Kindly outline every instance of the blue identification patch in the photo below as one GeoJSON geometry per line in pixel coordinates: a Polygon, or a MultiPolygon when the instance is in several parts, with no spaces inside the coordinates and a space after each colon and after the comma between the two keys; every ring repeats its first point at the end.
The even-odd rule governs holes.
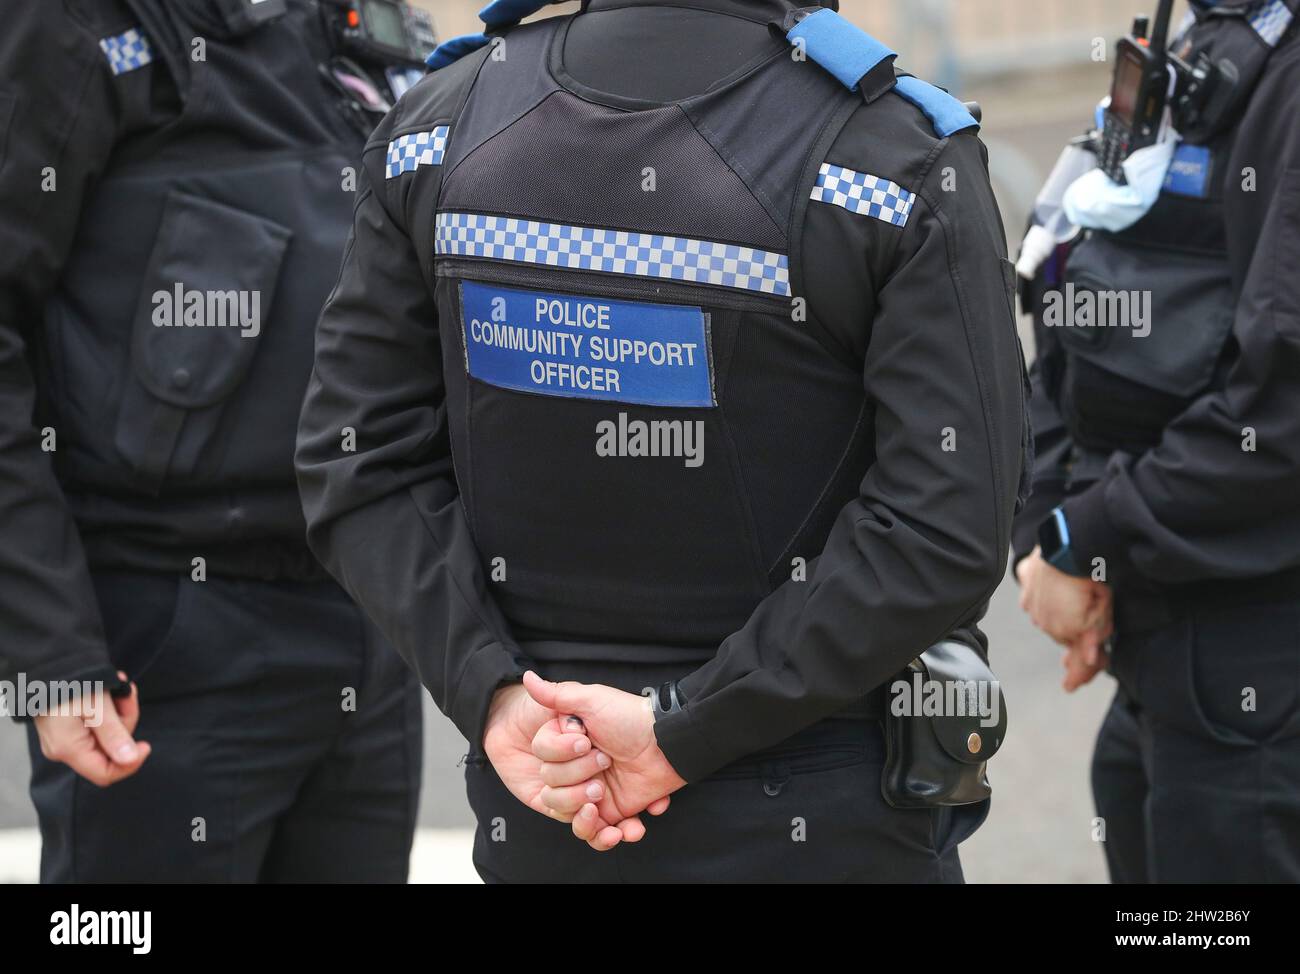
{"type": "Polygon", "coordinates": [[[1209,147],[1201,145],[1192,145],[1184,142],[1179,144],[1170,163],[1163,187],[1168,192],[1189,197],[1202,198],[1208,197],[1211,156],[1209,147]]]}
{"type": "Polygon", "coordinates": [[[603,400],[664,407],[711,407],[715,405],[708,317],[700,307],[622,301],[606,298],[513,289],[465,280],[460,286],[463,334],[469,375],[496,387],[551,396],[603,400]]]}

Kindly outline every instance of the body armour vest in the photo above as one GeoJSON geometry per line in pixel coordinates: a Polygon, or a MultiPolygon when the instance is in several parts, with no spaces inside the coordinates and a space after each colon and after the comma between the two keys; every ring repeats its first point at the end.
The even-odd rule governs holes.
{"type": "MultiPolygon", "coordinates": [[[[819,551],[839,510],[851,499],[873,458],[871,408],[860,372],[815,325],[794,315],[806,261],[798,233],[828,147],[863,96],[778,50],[699,95],[669,104],[637,104],[582,86],[561,64],[568,19],[552,19],[510,30],[504,58],[480,51],[443,70],[469,77],[466,94],[395,130],[388,149],[388,179],[423,170],[403,186],[409,214],[436,212],[433,226],[410,228],[423,265],[432,269],[457,485],[486,571],[504,568],[511,583],[494,593],[518,638],[709,648],[744,624],[757,602],[790,576],[792,555],[819,551]]],[[[881,180],[878,199],[851,186],[845,170],[845,187],[875,219],[904,223],[909,194],[881,180]]]]}
{"type": "Polygon", "coordinates": [[[1059,295],[1049,295],[1044,321],[1057,329],[1067,358],[1055,395],[1074,443],[1099,457],[1118,449],[1138,453],[1156,446],[1165,427],[1194,400],[1219,383],[1225,375],[1239,284],[1231,279],[1224,222],[1225,182],[1247,176],[1227,171],[1242,107],[1272,48],[1291,19],[1292,0],[1260,4],[1253,16],[1213,16],[1192,25],[1171,46],[1189,63],[1202,51],[1214,61],[1229,57],[1240,80],[1233,104],[1213,126],[1198,118],[1178,145],[1157,202],[1134,226],[1120,232],[1087,231],[1067,258],[1059,295]]]}
{"type": "Polygon", "coordinates": [[[184,549],[184,558],[278,539],[303,550],[285,565],[262,562],[249,571],[274,576],[309,563],[292,467],[297,414],[311,369],[315,322],[337,274],[355,199],[352,185],[363,134],[350,125],[321,81],[317,66],[330,54],[315,6],[290,0],[283,15],[265,24],[224,25],[213,3],[127,0],[140,26],[100,42],[117,83],[135,83],[150,74],[155,91],[174,89],[178,102],[170,124],[124,132],[102,177],[86,200],[76,240],[57,292],[48,303],[40,350],[42,410],[59,433],[58,470],[93,561],[167,565],[164,549],[184,549]]]}

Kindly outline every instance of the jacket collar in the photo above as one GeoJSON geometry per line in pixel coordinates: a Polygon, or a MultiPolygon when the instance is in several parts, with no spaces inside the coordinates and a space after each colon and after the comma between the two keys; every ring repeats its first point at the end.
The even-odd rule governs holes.
{"type": "Polygon", "coordinates": [[[822,6],[837,10],[840,0],[768,0],[583,0],[582,9],[584,13],[631,7],[648,7],[670,5],[715,12],[762,23],[775,19],[779,19],[792,8],[822,6]]]}

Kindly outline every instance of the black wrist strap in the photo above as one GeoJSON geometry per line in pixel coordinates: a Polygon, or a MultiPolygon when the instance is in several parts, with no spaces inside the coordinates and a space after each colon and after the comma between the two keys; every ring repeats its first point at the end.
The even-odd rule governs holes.
{"type": "Polygon", "coordinates": [[[657,720],[660,716],[673,714],[682,712],[685,701],[684,695],[680,691],[675,681],[668,681],[661,685],[651,697],[653,712],[657,720]]]}

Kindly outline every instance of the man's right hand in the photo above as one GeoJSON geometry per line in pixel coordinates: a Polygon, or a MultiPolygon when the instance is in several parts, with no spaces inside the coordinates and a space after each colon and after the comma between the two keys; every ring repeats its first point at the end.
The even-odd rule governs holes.
{"type": "MultiPolygon", "coordinates": [[[[42,754],[49,760],[67,764],[72,770],[94,784],[106,787],[134,774],[150,754],[151,748],[147,742],[136,742],[133,737],[140,715],[137,687],[132,683],[129,697],[116,698],[101,689],[95,699],[95,713],[103,717],[98,726],[87,725],[85,716],[67,709],[35,717],[33,721],[38,735],[42,754]]],[[[125,681],[125,674],[118,674],[125,681]]]]}
{"type": "MultiPolygon", "coordinates": [[[[546,785],[542,778],[542,762],[533,754],[533,739],[547,722],[556,720],[559,714],[536,703],[520,683],[500,687],[493,695],[483,739],[483,748],[496,773],[509,791],[523,803],[541,814],[568,823],[574,816],[560,813],[547,806],[541,798],[546,785]]],[[[639,818],[633,816],[618,822],[601,821],[597,824],[592,845],[604,850],[622,841],[636,842],[644,836],[645,829],[639,818]]],[[[591,786],[599,791],[591,796],[593,803],[605,798],[605,785],[599,762],[603,755],[592,752],[592,743],[584,733],[578,731],[561,736],[561,740],[573,749],[575,757],[585,756],[584,765],[590,761],[592,771],[597,772],[591,786]]]]}

